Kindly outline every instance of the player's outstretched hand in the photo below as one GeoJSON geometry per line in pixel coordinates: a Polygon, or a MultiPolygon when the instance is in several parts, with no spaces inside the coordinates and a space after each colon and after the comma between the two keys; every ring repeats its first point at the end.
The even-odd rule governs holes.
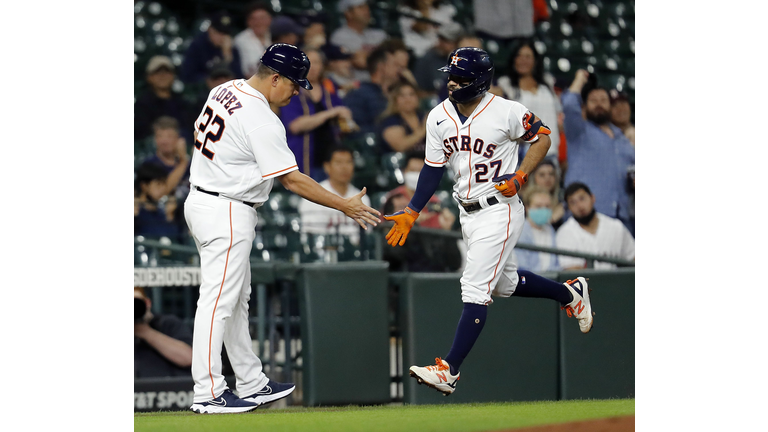
{"type": "Polygon", "coordinates": [[[385,215],[384,219],[395,222],[395,225],[391,229],[386,236],[387,243],[391,246],[403,246],[410,231],[420,213],[406,206],[403,210],[390,215],[385,215]]]}
{"type": "Polygon", "coordinates": [[[513,197],[527,181],[529,176],[519,169],[515,174],[507,174],[493,178],[492,180],[495,184],[494,187],[501,192],[504,197],[513,197]]]}
{"type": "Polygon", "coordinates": [[[365,195],[367,188],[363,186],[363,189],[356,195],[346,200],[346,206],[343,212],[349,217],[356,221],[363,229],[367,230],[367,223],[373,226],[378,226],[376,225],[382,221],[377,217],[382,214],[378,211],[364,204],[361,198],[365,195]]]}

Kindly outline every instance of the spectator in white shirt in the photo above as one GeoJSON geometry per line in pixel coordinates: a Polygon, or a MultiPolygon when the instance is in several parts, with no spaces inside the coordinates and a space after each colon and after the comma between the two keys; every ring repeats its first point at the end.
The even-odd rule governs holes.
{"type": "MultiPolygon", "coordinates": [[[[635,258],[635,248],[634,239],[628,230],[621,221],[597,212],[594,207],[595,199],[587,185],[579,182],[573,182],[567,187],[565,193],[566,204],[572,215],[557,231],[556,236],[557,248],[572,251],[622,259],[633,262],[635,258]]],[[[586,267],[586,259],[564,256],[558,256],[560,264],[564,269],[580,269],[586,267]]],[[[594,261],[594,269],[614,269],[617,265],[598,261],[594,261]]]]}
{"type": "Polygon", "coordinates": [[[340,0],[337,6],[338,12],[344,16],[344,24],[331,34],[330,43],[343,47],[353,54],[352,59],[356,79],[362,81],[370,81],[370,76],[367,70],[367,60],[370,53],[387,38],[387,34],[383,29],[369,27],[372,19],[370,9],[366,0],[340,0]]]}
{"type": "Polygon", "coordinates": [[[262,1],[258,1],[249,4],[245,10],[246,24],[246,28],[235,36],[233,40],[234,46],[238,49],[241,59],[241,65],[243,76],[247,78],[254,74],[262,56],[266,49],[272,44],[270,31],[270,27],[272,20],[272,15],[268,6],[262,1]]]}
{"type": "MultiPolygon", "coordinates": [[[[360,240],[360,226],[353,220],[347,217],[340,211],[322,206],[302,198],[298,209],[301,217],[302,233],[321,234],[340,234],[348,237],[351,244],[358,245],[360,240]]],[[[331,151],[327,161],[322,165],[329,178],[319,183],[327,190],[344,198],[352,197],[361,191],[351,184],[354,172],[354,166],[353,153],[349,148],[337,147],[331,151]]],[[[370,206],[370,198],[366,195],[361,198],[365,204],[370,206]]]]}

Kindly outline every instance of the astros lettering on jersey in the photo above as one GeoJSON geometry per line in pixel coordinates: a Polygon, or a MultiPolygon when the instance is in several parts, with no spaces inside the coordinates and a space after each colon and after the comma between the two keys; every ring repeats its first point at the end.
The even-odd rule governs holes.
{"type": "Polygon", "coordinates": [[[460,199],[466,201],[475,200],[482,196],[496,194],[491,179],[507,173],[515,172],[518,164],[518,141],[523,140],[523,136],[530,137],[526,142],[532,143],[538,140],[538,133],[549,133],[542,130],[534,134],[526,134],[531,127],[529,121],[535,116],[520,103],[497,97],[490,93],[485,93],[474,112],[462,124],[454,105],[447,99],[430,111],[426,124],[427,130],[427,142],[425,163],[434,167],[441,167],[449,164],[455,174],[454,194],[460,199]]]}

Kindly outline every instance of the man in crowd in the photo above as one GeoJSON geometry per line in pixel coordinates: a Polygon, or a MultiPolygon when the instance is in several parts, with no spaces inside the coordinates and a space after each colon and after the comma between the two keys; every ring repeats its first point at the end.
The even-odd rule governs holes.
{"type": "MultiPolygon", "coordinates": [[[[571,184],[566,188],[565,197],[568,208],[573,215],[558,230],[556,234],[556,244],[558,249],[612,257],[633,261],[635,257],[634,239],[625,226],[618,220],[607,216],[595,210],[596,199],[587,185],[577,182],[571,184]]],[[[586,259],[566,256],[558,256],[560,264],[564,269],[581,269],[586,267],[586,259]]],[[[612,269],[617,268],[615,264],[596,261],[594,265],[594,269],[612,269]]]]}
{"type": "Polygon", "coordinates": [[[635,165],[635,148],[623,134],[620,129],[611,123],[611,105],[608,91],[604,88],[595,86],[586,86],[589,76],[588,72],[582,69],[577,71],[573,83],[562,95],[562,103],[564,115],[564,127],[568,145],[568,169],[565,175],[565,185],[577,182],[584,183],[594,189],[596,200],[594,205],[597,211],[605,215],[621,220],[630,232],[634,235],[634,221],[630,214],[630,192],[627,179],[630,171],[635,165]]]}
{"type": "Polygon", "coordinates": [[[253,75],[266,48],[272,44],[270,29],[272,18],[271,11],[265,2],[261,1],[256,1],[248,5],[245,9],[246,25],[247,27],[235,36],[233,42],[241,57],[242,76],[249,77],[253,75]]]}
{"type": "MultiPolygon", "coordinates": [[[[353,245],[358,245],[360,240],[360,226],[340,211],[320,205],[303,198],[298,209],[301,216],[302,226],[302,232],[317,234],[340,234],[348,237],[353,245]]],[[[319,184],[329,191],[343,198],[350,198],[359,193],[360,189],[351,184],[354,173],[353,153],[349,148],[337,147],[332,150],[327,161],[323,163],[323,168],[328,178],[319,184]]],[[[363,196],[362,200],[365,205],[371,205],[369,196],[363,196]]]]}
{"type": "Polygon", "coordinates": [[[184,376],[191,377],[192,349],[192,332],[190,327],[186,325],[177,317],[170,315],[156,315],[151,312],[152,303],[142,287],[134,287],[135,310],[134,337],[134,378],[184,376]]]}
{"type": "MultiPolygon", "coordinates": [[[[192,121],[192,108],[180,95],[172,91],[172,85],[176,77],[175,68],[170,58],[166,56],[159,55],[151,58],[146,67],[146,81],[148,86],[138,97],[134,106],[134,140],[141,140],[151,136],[153,132],[153,123],[162,116],[169,116],[175,118],[181,125],[192,121]]],[[[191,128],[182,132],[186,139],[191,142],[191,128]]]]}
{"type": "Polygon", "coordinates": [[[209,71],[217,64],[222,64],[228,67],[237,78],[243,76],[239,51],[234,45],[231,37],[233,20],[227,12],[218,12],[212,16],[210,25],[206,31],[199,34],[195,37],[185,53],[181,68],[180,78],[188,85],[202,85],[209,71]]]}
{"type": "Polygon", "coordinates": [[[353,53],[352,61],[355,69],[355,78],[361,81],[368,80],[369,76],[367,57],[377,46],[387,38],[387,33],[383,30],[369,27],[371,20],[371,12],[366,0],[341,0],[338,4],[338,11],[345,17],[345,24],[333,32],[330,39],[331,43],[341,46],[353,53]]]}
{"type": "Polygon", "coordinates": [[[387,95],[389,87],[399,79],[400,69],[392,53],[383,48],[376,48],[368,58],[368,68],[370,75],[370,81],[361,83],[359,88],[347,94],[343,103],[352,111],[354,120],[360,128],[360,133],[368,133],[376,131],[378,117],[386,108],[388,102],[387,95]]]}

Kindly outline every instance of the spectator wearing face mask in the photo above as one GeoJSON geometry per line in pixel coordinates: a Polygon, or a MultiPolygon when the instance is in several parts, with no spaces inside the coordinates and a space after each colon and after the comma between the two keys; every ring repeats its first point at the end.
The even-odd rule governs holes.
{"type": "MultiPolygon", "coordinates": [[[[556,248],[556,237],[555,230],[550,222],[554,208],[557,202],[554,196],[546,189],[540,186],[535,186],[525,189],[523,199],[527,214],[518,244],[529,244],[542,247],[556,248]]],[[[560,267],[557,255],[553,254],[516,248],[516,255],[519,269],[535,272],[558,271],[560,267]]]]}
{"type": "MultiPolygon", "coordinates": [[[[382,211],[389,212],[384,214],[390,214],[397,209],[405,207],[410,201],[413,195],[417,185],[420,172],[424,164],[424,153],[418,151],[408,152],[405,158],[403,170],[404,184],[392,190],[386,195],[384,207],[382,211]]],[[[440,200],[437,196],[433,195],[430,199],[427,205],[420,215],[416,222],[418,226],[429,228],[438,228],[448,230],[452,228],[455,220],[455,216],[448,208],[443,208],[440,200]]]]}

